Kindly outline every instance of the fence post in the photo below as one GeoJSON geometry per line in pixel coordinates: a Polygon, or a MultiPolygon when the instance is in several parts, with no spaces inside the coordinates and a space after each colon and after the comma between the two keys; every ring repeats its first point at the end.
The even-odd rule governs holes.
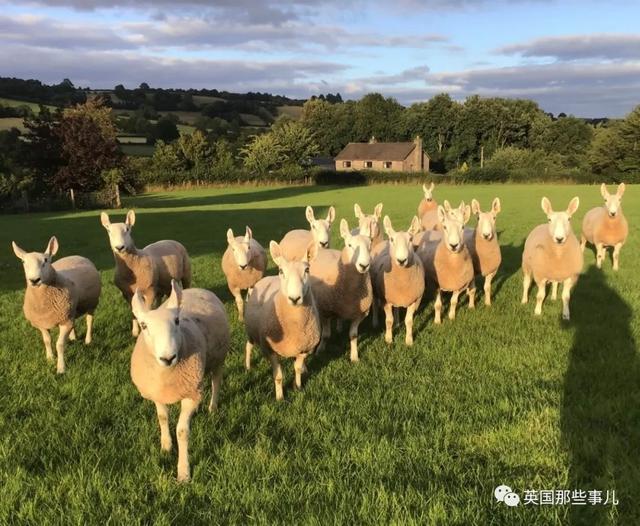
{"type": "Polygon", "coordinates": [[[74,209],[76,208],[75,196],[73,188],[71,188],[70,191],[70,197],[73,210],[74,209]]]}

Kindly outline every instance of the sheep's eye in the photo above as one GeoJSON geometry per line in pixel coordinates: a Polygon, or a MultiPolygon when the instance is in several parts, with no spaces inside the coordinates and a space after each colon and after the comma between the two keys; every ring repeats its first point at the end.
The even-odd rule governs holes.
{"type": "Polygon", "coordinates": [[[179,318],[175,318],[174,322],[177,327],[179,324],[179,318]]]}
{"type": "Polygon", "coordinates": [[[146,330],[147,328],[147,327],[146,323],[142,322],[139,323],[139,324],[142,330],[146,330]]]}

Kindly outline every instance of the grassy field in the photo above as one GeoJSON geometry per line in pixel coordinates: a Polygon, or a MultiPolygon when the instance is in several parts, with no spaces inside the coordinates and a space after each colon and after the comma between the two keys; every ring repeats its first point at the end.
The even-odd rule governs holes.
{"type": "MultiPolygon", "coordinates": [[[[39,104],[35,103],[22,101],[23,100],[4,98],[6,97],[0,97],[0,105],[11,107],[27,106],[31,108],[34,113],[39,113],[39,104]]],[[[55,106],[45,105],[49,110],[55,110],[55,106]]]]}
{"type": "MultiPolygon", "coordinates": [[[[414,186],[232,188],[142,195],[127,202],[139,212],[134,234],[138,247],[164,237],[184,242],[193,259],[195,286],[211,289],[225,301],[232,325],[233,352],[228,356],[219,413],[211,415],[202,410],[193,418],[190,450],[193,482],[187,486],[175,483],[177,454],[162,455],[154,406],[140,397],[128,377],[132,346],[128,308],[113,285],[113,260],[97,212],[0,216],[0,313],[0,429],[0,523],[48,524],[219,524],[223,523],[308,524],[639,524],[640,368],[638,353],[640,298],[640,240],[635,227],[622,253],[620,273],[614,274],[608,259],[602,272],[595,269],[593,252],[586,253],[585,270],[572,296],[572,322],[562,323],[560,302],[546,301],[541,318],[533,318],[533,303],[522,307],[520,261],[524,238],[533,226],[545,221],[538,202],[546,194],[557,208],[564,208],[574,194],[582,199],[572,226],[578,231],[584,211],[602,203],[596,186],[438,186],[435,197],[454,201],[476,197],[485,208],[497,194],[504,208],[497,221],[504,263],[494,285],[495,305],[470,311],[463,301],[456,321],[433,326],[433,301],[426,300],[415,322],[416,345],[407,349],[402,328],[389,348],[366,321],[360,341],[360,364],[349,363],[347,334],[335,335],[327,351],[308,360],[309,372],[301,392],[292,390],[293,363],[285,363],[285,402],[275,402],[269,364],[255,356],[251,372],[243,369],[244,335],[219,266],[228,226],[239,232],[248,223],[264,246],[294,227],[305,227],[304,208],[309,203],[321,214],[331,205],[353,225],[353,202],[370,211],[379,200],[398,228],[407,228],[421,195],[414,186]],[[46,361],[40,335],[22,318],[23,268],[9,247],[13,238],[25,249],[41,251],[52,233],[60,238],[60,257],[77,253],[91,258],[102,273],[104,287],[91,347],[72,342],[67,349],[67,373],[60,378],[46,361]],[[618,506],[506,506],[493,500],[493,489],[500,484],[507,484],[523,498],[525,490],[616,490],[618,506]]],[[[623,203],[631,225],[640,225],[640,187],[629,187],[623,203]]],[[[335,224],[332,245],[342,247],[335,224]]]]}
{"type": "Polygon", "coordinates": [[[26,129],[24,125],[24,121],[23,118],[6,117],[4,118],[0,118],[0,130],[9,130],[13,128],[17,128],[24,132],[26,129]]]}

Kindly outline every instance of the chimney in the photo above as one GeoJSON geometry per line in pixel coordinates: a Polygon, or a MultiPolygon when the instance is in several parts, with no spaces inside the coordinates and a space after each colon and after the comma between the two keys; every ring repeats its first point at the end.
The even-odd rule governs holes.
{"type": "Polygon", "coordinates": [[[421,137],[418,134],[413,141],[416,146],[414,150],[414,170],[419,172],[423,171],[423,145],[421,137]]]}
{"type": "Polygon", "coordinates": [[[377,143],[377,138],[376,140],[375,136],[371,136],[370,141],[369,139],[369,144],[373,144],[377,143]]]}

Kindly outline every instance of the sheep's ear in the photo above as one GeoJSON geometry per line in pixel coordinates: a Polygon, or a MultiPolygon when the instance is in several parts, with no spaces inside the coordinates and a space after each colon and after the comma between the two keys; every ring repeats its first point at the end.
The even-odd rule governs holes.
{"type": "Polygon", "coordinates": [[[445,199],[443,205],[444,205],[444,209],[447,213],[448,212],[451,210],[451,206],[448,200],[445,199]]]}
{"type": "Polygon", "coordinates": [[[56,236],[52,236],[49,241],[45,250],[45,254],[47,254],[51,256],[53,256],[58,252],[59,246],[56,236]]]}
{"type": "Polygon", "coordinates": [[[282,258],[281,249],[278,243],[272,240],[271,240],[269,245],[271,257],[277,266],[280,266],[282,262],[282,258]]]}
{"type": "MultiPolygon", "coordinates": [[[[441,224],[445,221],[447,213],[445,207],[441,206],[438,206],[437,212],[438,220],[441,224]]],[[[444,202],[447,203],[447,201],[444,202]]]]}
{"type": "Polygon", "coordinates": [[[167,301],[167,307],[174,309],[179,309],[181,305],[182,301],[182,287],[180,283],[176,280],[172,278],[171,285],[171,293],[167,301]]]}
{"type": "Polygon", "coordinates": [[[471,208],[469,205],[465,205],[463,211],[463,224],[469,223],[467,222],[469,221],[471,214],[471,208]]]}
{"type": "Polygon", "coordinates": [[[134,210],[129,210],[127,213],[126,217],[125,222],[126,225],[132,227],[135,223],[136,216],[134,210]]]}
{"type": "Polygon", "coordinates": [[[458,209],[464,216],[464,212],[466,207],[464,200],[462,200],[459,205],[458,209]]]}
{"type": "Polygon", "coordinates": [[[305,211],[305,215],[307,220],[310,224],[315,220],[314,213],[314,212],[311,206],[307,206],[305,211]]]}
{"type": "Polygon", "coordinates": [[[231,228],[230,227],[227,231],[227,241],[229,245],[233,244],[234,240],[235,242],[235,237],[233,232],[231,228]]]}
{"type": "Polygon", "coordinates": [[[26,254],[26,252],[18,246],[15,242],[16,241],[12,241],[12,245],[14,253],[16,257],[22,260],[26,254]]]}
{"type": "Polygon", "coordinates": [[[493,213],[497,215],[497,214],[501,212],[501,202],[499,197],[495,197],[492,203],[492,207],[493,213]]]}
{"type": "Polygon", "coordinates": [[[104,228],[108,230],[110,226],[110,220],[108,214],[107,214],[104,212],[102,212],[100,216],[101,223],[104,228]]]}
{"type": "Polygon", "coordinates": [[[354,213],[356,218],[359,219],[360,219],[363,214],[360,205],[358,203],[354,204],[354,213]]]}
{"type": "Polygon", "coordinates": [[[605,183],[602,183],[600,189],[601,196],[606,200],[609,196],[609,192],[608,191],[605,183]]]}
{"type": "Polygon", "coordinates": [[[381,216],[383,208],[383,203],[378,203],[375,208],[374,211],[374,215],[379,219],[381,216]]]}
{"type": "Polygon", "coordinates": [[[148,311],[146,303],[142,295],[137,288],[132,297],[131,303],[132,311],[135,317],[139,318],[141,314],[143,314],[148,311]]]}
{"type": "Polygon", "coordinates": [[[579,204],[579,197],[575,196],[570,202],[567,209],[567,213],[568,213],[570,217],[578,210],[579,204]]]}
{"type": "Polygon", "coordinates": [[[341,237],[345,240],[350,236],[350,232],[347,220],[343,218],[340,222],[340,233],[341,237]]]}
{"type": "Polygon", "coordinates": [[[413,219],[412,220],[408,231],[411,236],[414,236],[421,231],[421,223],[418,217],[414,215],[413,219]]]}
{"type": "Polygon", "coordinates": [[[248,243],[253,237],[252,231],[250,227],[248,226],[246,226],[245,231],[245,242],[247,242],[248,243]]]}
{"type": "Polygon", "coordinates": [[[430,191],[426,185],[427,184],[423,184],[422,187],[425,198],[428,198],[430,195],[430,191]]]}
{"type": "Polygon", "coordinates": [[[544,213],[548,216],[553,212],[552,206],[550,201],[547,197],[543,197],[541,201],[541,207],[544,213]]]}
{"type": "Polygon", "coordinates": [[[433,181],[430,183],[429,190],[432,193],[434,191],[435,187],[435,185],[433,181]]]}
{"type": "Polygon", "coordinates": [[[617,189],[617,194],[618,198],[621,198],[623,195],[625,191],[626,187],[625,183],[620,183],[617,189]]]}
{"type": "Polygon", "coordinates": [[[472,213],[477,215],[477,214],[481,213],[480,205],[478,201],[476,199],[472,199],[471,206],[472,213]]]}
{"type": "Polygon", "coordinates": [[[385,215],[383,222],[383,225],[385,229],[385,233],[390,237],[392,236],[394,232],[391,221],[388,215],[385,215]]]}
{"type": "Polygon", "coordinates": [[[328,211],[328,213],[326,219],[329,223],[333,223],[335,219],[335,208],[332,206],[331,206],[328,211]]]}
{"type": "Polygon", "coordinates": [[[308,263],[311,263],[316,257],[318,253],[318,244],[314,241],[312,241],[307,248],[306,253],[306,259],[308,263]]]}

